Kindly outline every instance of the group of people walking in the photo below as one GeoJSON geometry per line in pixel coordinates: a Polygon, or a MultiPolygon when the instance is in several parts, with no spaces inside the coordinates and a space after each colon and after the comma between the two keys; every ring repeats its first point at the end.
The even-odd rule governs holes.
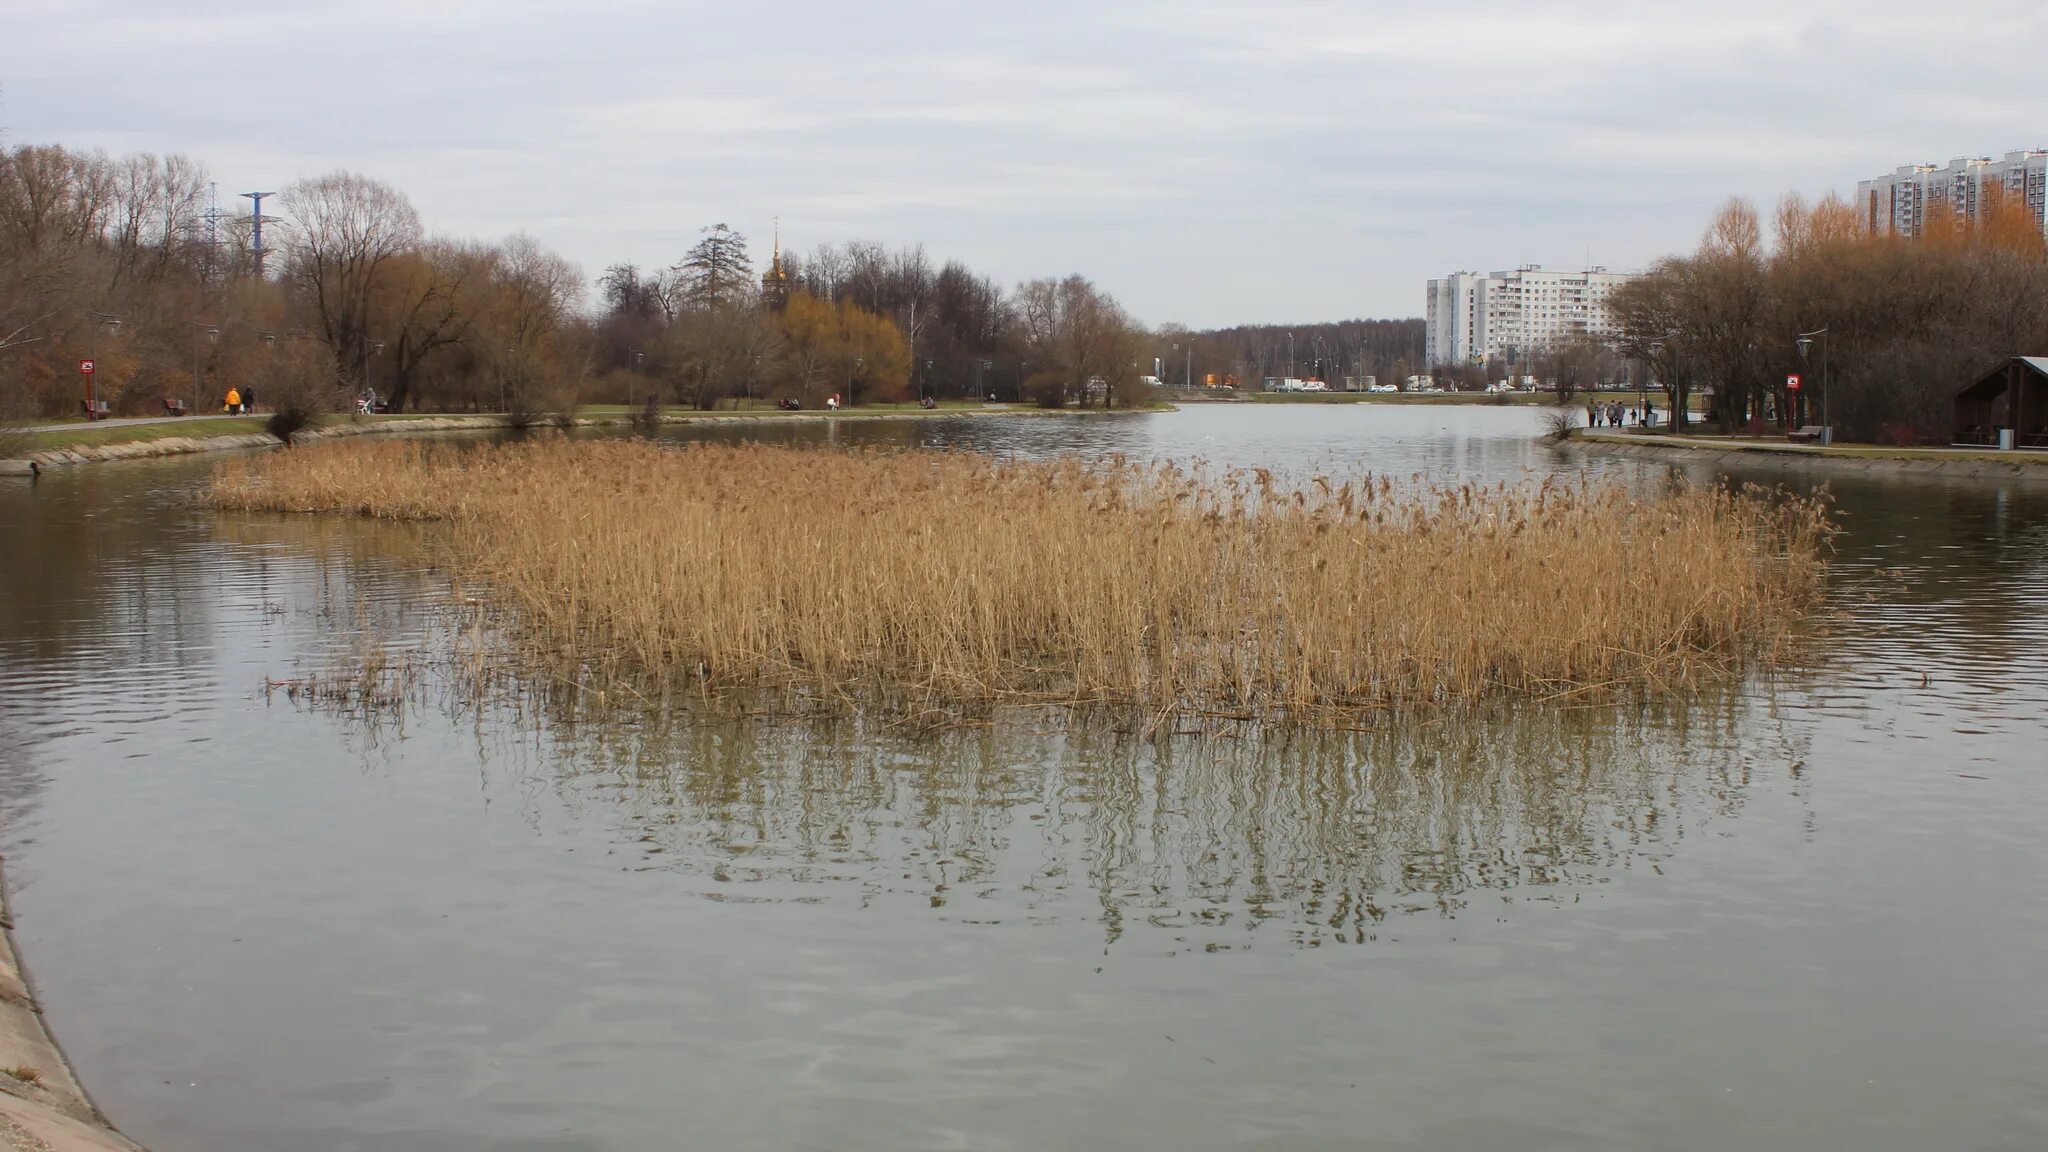
{"type": "Polygon", "coordinates": [[[224,412],[234,415],[245,415],[255,412],[255,393],[253,387],[245,389],[230,387],[224,398],[224,412]]]}
{"type": "Polygon", "coordinates": [[[1644,427],[1656,427],[1656,409],[1647,399],[1639,408],[1616,401],[1606,401],[1590,400],[1587,405],[1588,427],[1624,427],[1634,424],[1644,427]]]}

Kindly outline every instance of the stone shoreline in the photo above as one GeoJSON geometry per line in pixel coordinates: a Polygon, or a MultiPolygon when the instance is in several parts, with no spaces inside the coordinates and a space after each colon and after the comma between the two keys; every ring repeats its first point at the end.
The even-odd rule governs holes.
{"type": "Polygon", "coordinates": [[[0,1146],[12,1152],[141,1152],[140,1148],[113,1128],[78,1081],[68,1061],[47,1028],[38,1001],[14,943],[12,913],[6,899],[4,870],[0,870],[0,1146]]]}
{"type": "MultiPolygon", "coordinates": [[[[0,459],[0,475],[31,475],[37,470],[97,462],[140,459],[273,446],[279,443],[267,433],[240,433],[214,436],[176,437],[50,449],[18,459],[0,459]]],[[[1122,415],[1145,410],[1040,410],[1021,406],[879,412],[808,412],[795,414],[715,413],[664,413],[658,422],[665,426],[700,423],[739,424],[813,420],[845,422],[1015,415],[1122,415]]],[[[406,434],[460,431],[498,431],[507,428],[503,416],[428,416],[370,421],[354,418],[338,420],[299,435],[300,442],[369,434],[406,434]]],[[[598,418],[577,418],[574,427],[625,427],[635,422],[630,414],[598,418]]]]}
{"type": "Polygon", "coordinates": [[[1670,460],[1691,459],[1794,470],[1821,469],[1833,472],[2009,479],[2048,482],[2048,452],[1999,452],[1992,450],[1929,448],[1889,448],[1873,445],[1820,445],[1750,441],[1734,442],[1697,437],[1591,432],[1580,428],[1564,445],[1622,455],[1670,460]]]}

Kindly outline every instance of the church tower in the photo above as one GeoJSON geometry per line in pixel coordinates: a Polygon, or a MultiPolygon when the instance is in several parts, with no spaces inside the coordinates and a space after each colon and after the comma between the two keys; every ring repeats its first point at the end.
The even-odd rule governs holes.
{"type": "Polygon", "coordinates": [[[774,246],[771,266],[762,278],[762,290],[761,294],[763,306],[771,310],[779,311],[787,304],[791,288],[791,277],[784,265],[779,241],[779,217],[775,217],[774,229],[774,246]]]}

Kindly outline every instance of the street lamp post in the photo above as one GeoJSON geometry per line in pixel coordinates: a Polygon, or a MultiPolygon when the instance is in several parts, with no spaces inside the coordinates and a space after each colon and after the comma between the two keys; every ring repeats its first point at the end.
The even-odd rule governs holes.
{"type": "MultiPolygon", "coordinates": [[[[644,353],[636,350],[630,352],[630,357],[633,375],[637,376],[642,374],[642,364],[644,360],[644,353]]],[[[630,410],[633,404],[632,393],[637,384],[630,380],[627,385],[629,390],[626,399],[626,407],[630,410]]]]}
{"type": "MultiPolygon", "coordinates": [[[[201,411],[200,405],[203,392],[202,369],[204,357],[204,347],[195,343],[194,372],[193,390],[190,411],[195,414],[201,411]]],[[[217,344],[220,333],[219,326],[193,321],[193,325],[203,330],[208,338],[209,344],[217,344]]]]}
{"type": "Polygon", "coordinates": [[[94,312],[95,322],[89,342],[89,353],[88,358],[94,371],[85,374],[86,402],[89,421],[97,418],[98,402],[96,387],[96,374],[98,366],[97,348],[97,334],[100,327],[105,326],[117,334],[122,323],[120,319],[109,314],[94,312]]]}
{"type": "Polygon", "coordinates": [[[1807,360],[1808,354],[1815,337],[1821,337],[1821,380],[1822,386],[1820,443],[1824,446],[1832,444],[1832,428],[1829,410],[1829,389],[1827,343],[1828,328],[1824,328],[1810,332],[1799,333],[1796,342],[1803,363],[1807,360]]]}

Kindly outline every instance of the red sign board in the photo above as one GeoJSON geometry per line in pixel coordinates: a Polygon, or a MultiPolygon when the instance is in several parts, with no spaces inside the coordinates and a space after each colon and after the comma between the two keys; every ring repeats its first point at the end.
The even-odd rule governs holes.
{"type": "Polygon", "coordinates": [[[89,359],[83,359],[79,361],[79,371],[84,375],[89,376],[93,374],[95,370],[94,360],[89,359]]]}
{"type": "Polygon", "coordinates": [[[1800,374],[1794,373],[1788,375],[1786,379],[1786,389],[1789,391],[1799,391],[1802,385],[1802,378],[1800,374]]]}

